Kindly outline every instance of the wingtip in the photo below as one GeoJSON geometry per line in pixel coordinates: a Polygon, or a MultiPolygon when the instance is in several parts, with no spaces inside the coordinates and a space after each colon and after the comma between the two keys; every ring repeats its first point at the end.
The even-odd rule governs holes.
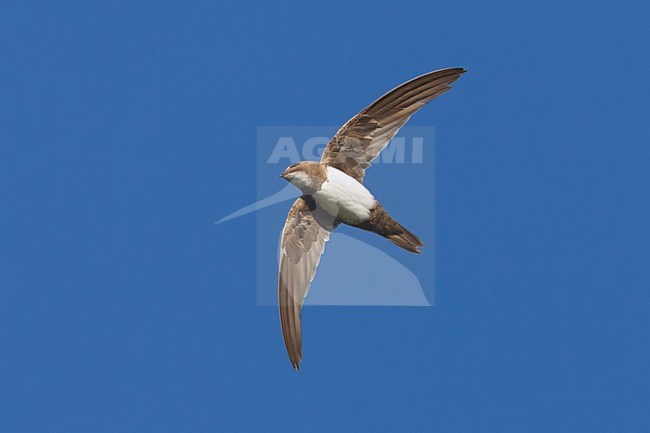
{"type": "Polygon", "coordinates": [[[467,71],[468,70],[462,67],[455,67],[448,70],[452,71],[459,76],[460,76],[466,73],[467,71]]]}
{"type": "Polygon", "coordinates": [[[444,69],[441,71],[445,71],[450,74],[460,76],[466,73],[467,71],[468,70],[462,67],[451,67],[449,68],[444,69]]]}
{"type": "Polygon", "coordinates": [[[467,72],[467,69],[463,67],[450,67],[442,69],[441,69],[434,71],[432,71],[432,73],[439,72],[451,72],[461,74],[463,74],[467,72]]]}
{"type": "Polygon", "coordinates": [[[302,358],[300,355],[298,358],[294,359],[290,359],[291,363],[293,367],[296,372],[299,372],[300,368],[300,363],[302,359],[302,358]]]}

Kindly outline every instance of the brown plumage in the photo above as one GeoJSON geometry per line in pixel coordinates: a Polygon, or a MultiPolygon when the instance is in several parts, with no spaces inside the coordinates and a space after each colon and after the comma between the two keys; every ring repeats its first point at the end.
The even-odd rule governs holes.
{"type": "Polygon", "coordinates": [[[421,253],[420,248],[425,245],[417,236],[408,230],[391,217],[381,205],[377,202],[375,208],[372,210],[368,221],[356,226],[361,229],[374,232],[388,239],[395,244],[413,253],[421,253]]]}
{"type": "Polygon", "coordinates": [[[325,245],[329,238],[330,232],[335,228],[335,222],[333,217],[317,209],[313,200],[310,196],[302,196],[295,201],[288,214],[282,236],[280,264],[278,284],[278,300],[282,332],[286,348],[291,362],[295,369],[299,370],[299,363],[302,358],[301,308],[310,284],[313,279],[325,245]]]}
{"type": "MultiPolygon", "coordinates": [[[[298,370],[302,355],[301,309],[330,233],[343,219],[338,219],[338,215],[329,215],[317,206],[312,194],[317,195],[327,178],[328,169],[337,169],[353,179],[352,189],[363,182],[366,169],[413,114],[437,96],[451,89],[451,84],[467,71],[461,68],[449,68],[428,73],[413,79],[391,90],[346,122],[330,141],[323,153],[320,163],[304,162],[290,166],[281,176],[300,187],[304,195],[294,203],[287,217],[282,236],[278,285],[278,296],[281,326],[285,344],[292,365],[298,370]]],[[[367,220],[354,226],[376,232],[402,248],[418,254],[423,244],[420,239],[393,219],[380,204],[376,203],[367,220]]]]}
{"type": "Polygon", "coordinates": [[[424,74],[398,86],[378,99],[348,121],[341,128],[329,142],[321,157],[321,163],[337,168],[361,182],[367,169],[392,138],[414,113],[436,97],[452,89],[450,85],[466,72],[463,68],[449,68],[424,74]]]}

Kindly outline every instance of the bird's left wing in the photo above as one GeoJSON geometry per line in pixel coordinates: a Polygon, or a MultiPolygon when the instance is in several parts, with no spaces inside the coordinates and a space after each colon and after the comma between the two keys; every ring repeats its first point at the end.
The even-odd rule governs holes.
{"type": "Polygon", "coordinates": [[[282,235],[280,256],[278,298],[281,324],[285,345],[293,367],[298,370],[302,355],[301,316],[301,307],[313,279],[325,245],[331,232],[335,226],[334,218],[322,211],[316,209],[313,199],[309,196],[302,196],[295,201],[288,214],[282,235]]]}
{"type": "Polygon", "coordinates": [[[339,169],[362,183],[366,170],[398,131],[409,119],[414,113],[437,96],[451,89],[451,84],[467,71],[461,68],[449,68],[428,73],[415,78],[393,89],[381,97],[348,121],[335,135],[330,141],[324,151],[320,162],[339,169]]]}

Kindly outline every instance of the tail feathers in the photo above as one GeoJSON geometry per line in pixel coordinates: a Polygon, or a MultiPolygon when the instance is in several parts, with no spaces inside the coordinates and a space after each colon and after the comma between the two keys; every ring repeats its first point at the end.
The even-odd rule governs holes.
{"type": "Polygon", "coordinates": [[[420,247],[424,247],[424,243],[414,234],[399,224],[400,223],[394,222],[399,227],[400,231],[399,233],[387,235],[386,237],[392,242],[397,245],[411,252],[421,254],[420,247]]]}
{"type": "Polygon", "coordinates": [[[388,239],[398,246],[414,253],[421,253],[420,248],[425,245],[417,236],[405,228],[390,216],[378,202],[375,207],[371,212],[370,219],[357,227],[365,230],[372,231],[388,239]]]}

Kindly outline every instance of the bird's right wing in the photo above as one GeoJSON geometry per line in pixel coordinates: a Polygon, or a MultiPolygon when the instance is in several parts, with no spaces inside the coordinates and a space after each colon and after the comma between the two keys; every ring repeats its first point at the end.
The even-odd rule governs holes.
{"type": "Polygon", "coordinates": [[[282,235],[280,256],[278,298],[281,325],[285,344],[289,357],[294,368],[298,370],[302,355],[301,316],[301,307],[313,279],[327,240],[335,225],[334,218],[327,214],[315,208],[315,204],[311,196],[302,196],[295,201],[288,214],[282,235]]]}
{"type": "Polygon", "coordinates": [[[320,162],[339,169],[362,183],[366,170],[394,136],[416,111],[441,94],[451,89],[451,84],[467,71],[461,68],[449,68],[424,74],[398,86],[381,97],[352,118],[344,125],[338,131],[328,144],[323,153],[320,162]]]}

